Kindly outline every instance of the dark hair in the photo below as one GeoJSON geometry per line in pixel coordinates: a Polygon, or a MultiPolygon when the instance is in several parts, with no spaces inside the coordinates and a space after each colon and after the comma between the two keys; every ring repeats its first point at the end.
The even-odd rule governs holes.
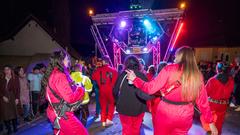
{"type": "Polygon", "coordinates": [[[66,52],[62,50],[63,51],[57,51],[52,54],[49,60],[49,62],[46,72],[43,77],[42,82],[42,84],[43,90],[41,94],[43,97],[43,94],[45,91],[47,84],[48,86],[48,81],[49,77],[52,72],[54,68],[58,68],[61,72],[64,72],[64,68],[63,61],[66,56],[68,56],[67,52],[66,52]]]}
{"type": "Polygon", "coordinates": [[[150,65],[148,68],[148,73],[152,73],[150,74],[154,75],[156,74],[156,71],[154,65],[150,65]]]}
{"type": "Polygon", "coordinates": [[[124,62],[125,68],[126,69],[136,70],[140,70],[140,64],[138,59],[136,59],[138,58],[132,55],[131,55],[127,57],[126,57],[124,62]]]}
{"type": "Polygon", "coordinates": [[[81,73],[83,69],[83,66],[81,64],[77,64],[73,66],[72,70],[75,71],[79,70],[81,73]]]}
{"type": "Polygon", "coordinates": [[[46,68],[46,65],[42,63],[37,63],[39,64],[35,65],[39,67],[39,69],[46,68]]]}
{"type": "Polygon", "coordinates": [[[102,61],[105,61],[107,63],[111,62],[109,60],[111,59],[109,57],[105,55],[105,56],[102,57],[102,61]]]}
{"type": "Polygon", "coordinates": [[[227,73],[228,69],[226,65],[223,64],[225,63],[219,62],[218,62],[216,66],[216,68],[217,72],[222,73],[227,73]]]}
{"type": "Polygon", "coordinates": [[[216,76],[216,80],[217,79],[221,82],[225,84],[226,83],[228,82],[229,76],[228,72],[228,68],[225,64],[224,66],[224,63],[220,62],[218,62],[216,66],[216,69],[218,73],[216,76]]]}
{"type": "Polygon", "coordinates": [[[119,64],[117,67],[118,72],[121,73],[123,71],[124,67],[124,65],[123,64],[119,64]]]}
{"type": "Polygon", "coordinates": [[[40,70],[40,67],[37,65],[35,65],[33,69],[33,71],[36,70],[40,70]]]}
{"type": "Polygon", "coordinates": [[[15,75],[19,76],[19,74],[20,70],[24,67],[20,66],[18,66],[14,69],[15,75]]]}
{"type": "MultiPolygon", "coordinates": [[[[9,65],[5,65],[4,64],[3,69],[8,68],[11,70],[11,74],[13,79],[15,79],[15,74],[14,73],[13,66],[9,65]]],[[[4,75],[5,77],[5,72],[4,75]]]]}
{"type": "Polygon", "coordinates": [[[167,62],[163,61],[161,61],[158,66],[157,73],[159,74],[162,69],[166,66],[167,66],[167,62]]]}

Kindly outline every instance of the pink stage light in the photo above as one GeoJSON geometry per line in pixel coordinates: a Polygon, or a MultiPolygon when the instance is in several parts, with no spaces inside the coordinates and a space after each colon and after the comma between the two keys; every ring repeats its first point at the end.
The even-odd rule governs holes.
{"type": "Polygon", "coordinates": [[[172,45],[171,51],[173,51],[174,47],[179,36],[181,31],[182,31],[182,26],[183,28],[184,23],[182,22],[179,27],[177,31],[177,32],[176,36],[172,45]]]}

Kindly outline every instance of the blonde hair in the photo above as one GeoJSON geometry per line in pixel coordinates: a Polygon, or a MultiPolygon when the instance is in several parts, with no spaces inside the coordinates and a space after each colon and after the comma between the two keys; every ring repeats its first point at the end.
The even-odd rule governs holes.
{"type": "Polygon", "coordinates": [[[191,47],[183,46],[176,51],[176,57],[180,58],[179,59],[178,63],[180,66],[179,65],[179,70],[182,70],[181,80],[182,86],[182,96],[184,100],[191,101],[189,100],[195,101],[198,96],[203,82],[202,81],[202,75],[198,68],[194,53],[194,52],[191,47]]]}

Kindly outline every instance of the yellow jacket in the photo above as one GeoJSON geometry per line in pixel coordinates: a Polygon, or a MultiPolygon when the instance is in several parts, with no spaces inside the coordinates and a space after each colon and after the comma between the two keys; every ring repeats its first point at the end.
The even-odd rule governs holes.
{"type": "Polygon", "coordinates": [[[81,72],[72,72],[71,75],[71,77],[75,83],[76,84],[81,84],[85,89],[85,91],[82,103],[80,103],[84,105],[88,103],[89,103],[90,99],[88,92],[91,92],[92,91],[93,83],[92,85],[90,78],[84,75],[83,76],[81,72]]]}

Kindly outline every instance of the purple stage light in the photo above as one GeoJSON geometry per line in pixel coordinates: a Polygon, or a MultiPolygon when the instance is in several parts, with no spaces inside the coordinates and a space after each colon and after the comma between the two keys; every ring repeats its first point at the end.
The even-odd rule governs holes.
{"type": "Polygon", "coordinates": [[[120,26],[122,28],[126,27],[127,24],[126,21],[121,21],[120,26]]]}
{"type": "Polygon", "coordinates": [[[142,49],[144,50],[142,51],[147,52],[148,49],[146,47],[142,49]]]}
{"type": "Polygon", "coordinates": [[[130,54],[131,52],[128,48],[126,51],[127,54],[130,54]]]}

